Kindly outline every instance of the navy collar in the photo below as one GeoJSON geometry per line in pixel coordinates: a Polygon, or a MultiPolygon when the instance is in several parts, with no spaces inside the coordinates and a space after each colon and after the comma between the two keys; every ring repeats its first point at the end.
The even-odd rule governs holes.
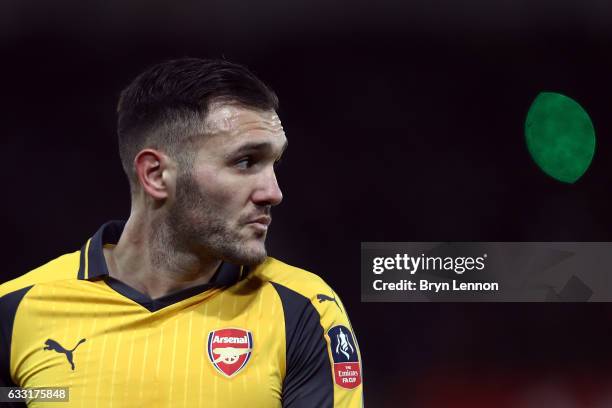
{"type": "MultiPolygon", "coordinates": [[[[85,279],[89,280],[100,279],[106,279],[118,281],[110,277],[103,251],[104,244],[117,244],[126,223],[125,221],[109,221],[100,227],[96,233],[82,247],[80,253],[80,264],[78,272],[78,279],[85,279]]],[[[230,286],[245,278],[248,275],[246,267],[231,264],[223,262],[214,275],[209,283],[196,287],[205,289],[216,287],[230,286]]],[[[195,289],[191,288],[186,290],[195,289]]]]}

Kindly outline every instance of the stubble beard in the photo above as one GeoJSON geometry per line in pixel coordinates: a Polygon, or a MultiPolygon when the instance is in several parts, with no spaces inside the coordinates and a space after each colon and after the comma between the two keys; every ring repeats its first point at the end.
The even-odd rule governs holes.
{"type": "Polygon", "coordinates": [[[263,242],[259,245],[249,245],[249,241],[253,241],[256,237],[245,237],[240,232],[243,225],[239,224],[232,228],[223,217],[223,209],[212,202],[200,190],[196,182],[190,174],[182,173],[177,177],[176,188],[176,203],[169,209],[166,221],[166,228],[172,241],[169,244],[199,256],[214,258],[237,265],[246,265],[253,266],[261,263],[266,259],[267,253],[263,242]]]}

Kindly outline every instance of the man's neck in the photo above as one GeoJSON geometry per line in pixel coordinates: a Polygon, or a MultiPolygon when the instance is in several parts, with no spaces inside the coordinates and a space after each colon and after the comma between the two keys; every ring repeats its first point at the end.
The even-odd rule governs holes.
{"type": "Polygon", "coordinates": [[[220,260],[212,258],[207,259],[177,248],[166,231],[153,230],[150,223],[138,222],[130,218],[126,224],[117,246],[104,248],[104,255],[110,276],[128,285],[153,299],[159,298],[184,289],[208,283],[221,264],[220,260]]]}

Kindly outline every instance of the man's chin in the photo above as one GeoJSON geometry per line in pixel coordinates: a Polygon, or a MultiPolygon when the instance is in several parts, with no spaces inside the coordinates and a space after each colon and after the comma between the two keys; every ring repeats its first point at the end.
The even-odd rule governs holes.
{"type": "Polygon", "coordinates": [[[262,243],[258,243],[254,245],[252,244],[245,244],[236,249],[233,253],[226,257],[226,261],[237,265],[254,266],[260,264],[265,261],[267,257],[267,253],[265,247],[262,243]]]}

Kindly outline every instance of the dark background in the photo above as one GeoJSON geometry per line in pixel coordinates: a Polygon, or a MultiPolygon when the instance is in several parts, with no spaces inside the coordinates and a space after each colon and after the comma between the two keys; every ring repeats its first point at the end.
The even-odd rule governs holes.
{"type": "Polygon", "coordinates": [[[286,199],[275,211],[269,242],[270,255],[320,274],[338,291],[350,313],[364,359],[366,404],[371,407],[420,406],[430,407],[479,406],[612,406],[610,304],[407,304],[360,303],[359,253],[361,241],[611,241],[612,120],[609,112],[612,87],[612,6],[606,1],[379,1],[270,1],[258,4],[239,0],[173,3],[158,1],[107,2],[4,0],[0,6],[0,35],[2,98],[2,281],[13,278],[61,254],[77,250],[105,220],[128,217],[129,190],[116,151],[114,108],[120,91],[135,75],[154,62],[182,56],[221,57],[247,65],[279,94],[280,114],[290,145],[278,175],[286,199]],[[578,101],[589,112],[597,134],[596,154],[590,169],[576,184],[563,184],[543,174],[531,160],[524,144],[523,123],[530,104],[540,91],[558,91],[578,101]]]}

